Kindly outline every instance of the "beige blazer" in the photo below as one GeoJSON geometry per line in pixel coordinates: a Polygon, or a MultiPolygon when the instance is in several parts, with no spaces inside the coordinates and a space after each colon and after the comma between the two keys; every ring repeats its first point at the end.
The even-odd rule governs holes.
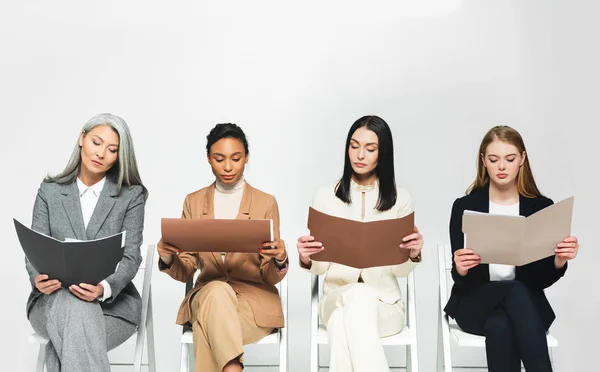
{"type": "MultiPolygon", "coordinates": [[[[263,327],[281,328],[285,324],[279,295],[275,284],[282,280],[286,274],[287,270],[279,271],[273,259],[265,259],[258,253],[254,254],[244,253],[227,253],[224,263],[219,252],[200,252],[198,253],[182,253],[174,257],[169,267],[159,259],[159,269],[165,272],[175,279],[184,282],[192,280],[196,269],[201,270],[194,287],[185,297],[180,307],[176,322],[183,325],[189,322],[191,314],[190,304],[192,296],[206,284],[214,280],[220,280],[228,283],[241,298],[247,300],[251,307],[257,325],[263,327]]],[[[276,199],[272,196],[252,187],[246,183],[241,201],[237,219],[272,219],[274,239],[279,239],[280,235],[279,226],[279,213],[276,199]]],[[[214,218],[214,201],[215,183],[190,194],[186,197],[183,208],[182,218],[193,218],[210,219],[214,218]]]]}

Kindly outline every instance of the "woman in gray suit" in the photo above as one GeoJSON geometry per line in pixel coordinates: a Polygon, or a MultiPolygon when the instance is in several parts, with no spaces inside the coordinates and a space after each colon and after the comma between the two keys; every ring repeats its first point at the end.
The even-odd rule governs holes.
{"type": "Polygon", "coordinates": [[[126,341],[135,331],[141,317],[141,297],[132,282],[142,260],[139,249],[142,241],[145,201],[148,194],[140,179],[131,136],[125,121],[116,115],[102,114],[91,119],[84,125],[70,159],[63,172],[53,177],[46,177],[39,188],[33,211],[32,229],[60,240],[71,238],[82,240],[96,239],[127,231],[123,257],[115,272],[99,283],[82,283],[62,289],[60,282],[36,271],[26,259],[26,267],[33,287],[27,305],[27,315],[34,330],[40,335],[49,339],[46,349],[46,364],[48,372],[110,372],[107,351],[126,341]]]}

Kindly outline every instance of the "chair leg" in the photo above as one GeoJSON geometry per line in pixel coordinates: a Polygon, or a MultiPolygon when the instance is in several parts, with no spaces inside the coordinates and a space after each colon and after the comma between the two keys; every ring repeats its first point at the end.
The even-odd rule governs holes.
{"type": "Polygon", "coordinates": [[[413,372],[412,365],[412,361],[411,356],[412,358],[411,351],[412,347],[410,345],[406,345],[405,350],[406,367],[406,371],[409,372],[413,372]]]}
{"type": "Polygon", "coordinates": [[[182,343],[181,346],[181,353],[180,368],[180,372],[189,372],[189,354],[188,349],[189,345],[186,343],[182,343]]]}
{"type": "Polygon", "coordinates": [[[416,343],[410,346],[411,362],[411,372],[418,372],[419,368],[418,367],[418,352],[417,345],[416,343]]]}
{"type": "Polygon", "coordinates": [[[315,342],[317,342],[316,338],[313,342],[315,343],[310,347],[314,348],[311,353],[313,357],[311,359],[311,372],[319,372],[320,368],[319,349],[319,345],[315,342]]]}
{"type": "Polygon", "coordinates": [[[44,372],[45,362],[45,345],[40,345],[38,355],[37,363],[36,368],[36,372],[44,372]]]}
{"type": "Polygon", "coordinates": [[[152,312],[152,305],[150,304],[148,308],[148,314],[146,330],[146,335],[148,366],[148,372],[156,372],[155,346],[154,339],[153,315],[152,312]]]}

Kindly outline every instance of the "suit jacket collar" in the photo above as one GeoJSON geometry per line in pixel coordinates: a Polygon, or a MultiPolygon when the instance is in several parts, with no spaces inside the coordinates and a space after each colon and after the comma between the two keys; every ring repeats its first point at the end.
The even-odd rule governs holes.
{"type": "MultiPolygon", "coordinates": [[[[474,192],[470,194],[472,198],[473,202],[472,208],[476,211],[487,213],[489,213],[489,184],[486,184],[483,188],[474,192]]],[[[528,198],[520,194],[519,197],[519,214],[523,216],[528,216],[534,213],[539,209],[536,207],[538,198],[528,198]]]]}
{"type": "MultiPolygon", "coordinates": [[[[252,187],[245,181],[244,189],[238,212],[236,219],[250,219],[250,209],[252,201],[252,187]]],[[[214,198],[216,183],[213,183],[208,189],[205,195],[203,206],[202,219],[214,219],[214,198]]],[[[213,252],[212,255],[215,260],[217,265],[224,271],[226,271],[224,263],[219,252],[213,252]]],[[[229,256],[236,253],[226,253],[226,261],[229,256]]]]}
{"type": "Polygon", "coordinates": [[[95,239],[98,232],[115,204],[118,193],[118,188],[116,183],[109,178],[107,178],[89,222],[86,229],[84,225],[79,193],[79,189],[76,182],[63,185],[61,189],[61,193],[64,197],[62,203],[73,229],[76,239],[83,240],[95,239]]]}

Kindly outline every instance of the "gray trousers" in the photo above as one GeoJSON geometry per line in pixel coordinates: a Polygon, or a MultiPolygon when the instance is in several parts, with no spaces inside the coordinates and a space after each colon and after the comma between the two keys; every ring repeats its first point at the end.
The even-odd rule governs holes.
{"type": "Polygon", "coordinates": [[[107,352],[126,341],[136,330],[136,325],[120,318],[103,314],[103,310],[98,301],[88,302],[81,300],[67,290],[62,288],[49,295],[44,295],[37,299],[30,311],[29,318],[31,324],[36,333],[50,340],[46,347],[46,367],[48,372],[110,372],[110,367],[107,352]]]}

